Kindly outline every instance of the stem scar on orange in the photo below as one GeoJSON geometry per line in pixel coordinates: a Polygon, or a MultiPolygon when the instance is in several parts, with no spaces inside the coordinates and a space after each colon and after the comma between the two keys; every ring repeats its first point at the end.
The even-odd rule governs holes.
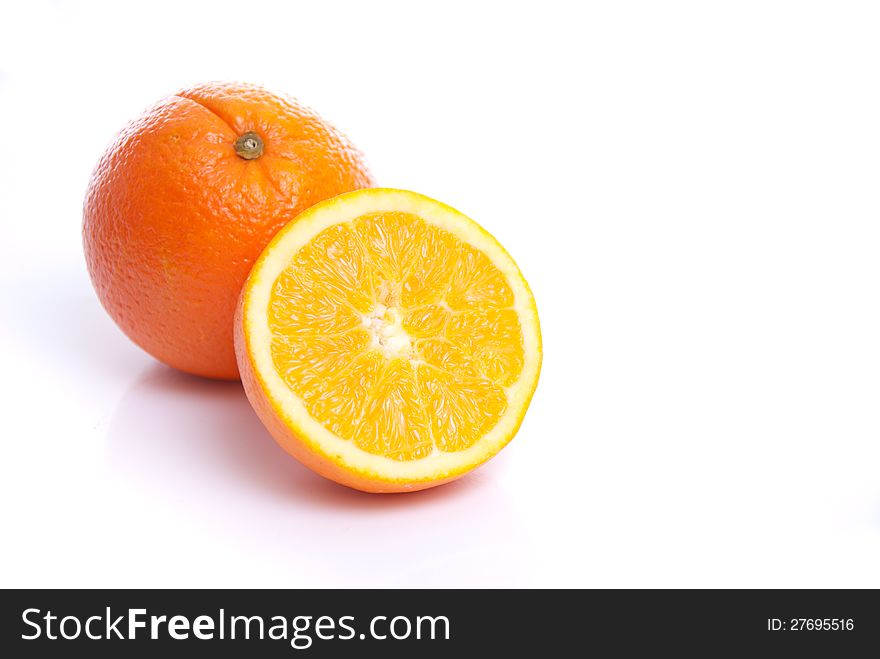
{"type": "Polygon", "coordinates": [[[232,326],[236,301],[251,266],[278,229],[311,205],[338,194],[374,185],[362,155],[339,132],[313,112],[294,101],[249,84],[211,83],[198,85],[161,100],[124,129],[99,161],[90,181],[84,205],[83,238],[88,271],[101,302],[122,330],[137,344],[158,359],[178,369],[206,377],[230,379],[239,378],[234,352],[232,326]]]}
{"type": "Polygon", "coordinates": [[[400,190],[370,189],[348,193],[315,205],[281,230],[260,255],[243,289],[235,322],[236,350],[245,391],[260,418],[282,448],[321,475],[351,487],[370,492],[400,492],[428,488],[456,479],[495,455],[517,432],[537,384],[542,357],[539,322],[533,295],[514,261],[495,239],[466,216],[441,203],[415,193],[400,190]]]}

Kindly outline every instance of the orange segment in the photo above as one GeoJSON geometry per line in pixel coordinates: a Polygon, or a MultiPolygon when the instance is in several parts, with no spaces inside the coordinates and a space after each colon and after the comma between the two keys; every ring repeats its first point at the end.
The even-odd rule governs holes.
{"type": "Polygon", "coordinates": [[[423,307],[418,307],[407,312],[403,322],[403,328],[410,336],[414,337],[425,338],[434,336],[443,335],[449,315],[447,309],[442,306],[435,304],[431,304],[423,307]]]}
{"type": "Polygon", "coordinates": [[[450,233],[434,226],[423,225],[419,243],[416,243],[418,250],[417,257],[413,261],[402,287],[401,302],[408,307],[415,307],[426,304],[435,304],[443,299],[447,292],[457,264],[460,244],[450,233]]]}
{"type": "Polygon", "coordinates": [[[482,308],[489,307],[509,307],[513,305],[513,294],[503,276],[485,255],[470,245],[461,245],[454,266],[454,270],[447,297],[447,303],[454,309],[482,308]]]}
{"type": "Polygon", "coordinates": [[[428,417],[422,402],[417,380],[415,366],[408,358],[393,358],[388,364],[383,378],[373,390],[370,399],[365,401],[366,411],[354,439],[354,443],[363,450],[397,460],[412,460],[426,457],[433,451],[434,445],[428,417]]]}
{"type": "Polygon", "coordinates": [[[273,434],[291,453],[329,478],[372,492],[420,489],[453,479],[488,459],[514,436],[536,385],[541,359],[540,336],[533,298],[513,261],[493,239],[468,218],[435,201],[410,192],[374,189],[342,196],[312,208],[283,229],[257,262],[243,293],[237,352],[249,397],[273,434]]]}

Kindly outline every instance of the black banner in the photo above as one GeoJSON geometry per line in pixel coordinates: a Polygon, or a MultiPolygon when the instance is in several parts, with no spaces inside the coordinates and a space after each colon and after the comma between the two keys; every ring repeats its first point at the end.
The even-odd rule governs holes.
{"type": "Polygon", "coordinates": [[[74,651],[92,657],[146,656],[187,657],[226,651],[253,657],[336,656],[366,652],[392,656],[449,656],[453,653],[553,652],[582,655],[598,650],[630,656],[648,647],[677,656],[713,656],[722,651],[798,653],[802,656],[851,656],[880,648],[880,598],[877,591],[809,590],[647,590],[643,591],[525,590],[381,590],[235,590],[197,591],[139,590],[8,590],[2,592],[0,648],[7,657],[67,656],[74,651]]]}

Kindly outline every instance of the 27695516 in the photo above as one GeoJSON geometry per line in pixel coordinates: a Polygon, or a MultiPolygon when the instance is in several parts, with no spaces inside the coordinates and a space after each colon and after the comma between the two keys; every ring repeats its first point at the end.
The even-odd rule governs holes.
{"type": "Polygon", "coordinates": [[[767,621],[767,627],[768,631],[852,631],[854,628],[854,620],[851,618],[792,618],[788,619],[770,618],[767,621]]]}

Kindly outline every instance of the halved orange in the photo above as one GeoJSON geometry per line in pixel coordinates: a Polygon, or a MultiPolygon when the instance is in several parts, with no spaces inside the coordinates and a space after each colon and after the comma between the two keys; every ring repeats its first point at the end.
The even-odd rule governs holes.
{"type": "Polygon", "coordinates": [[[542,356],[539,322],[533,295],[516,264],[496,240],[472,220],[444,204],[410,191],[368,189],[344,194],[311,207],[282,228],[255,263],[243,290],[235,323],[236,353],[247,396],[269,431],[283,448],[317,473],[348,486],[369,492],[397,492],[423,489],[453,480],[493,457],[517,432],[537,384],[542,356]]]}

